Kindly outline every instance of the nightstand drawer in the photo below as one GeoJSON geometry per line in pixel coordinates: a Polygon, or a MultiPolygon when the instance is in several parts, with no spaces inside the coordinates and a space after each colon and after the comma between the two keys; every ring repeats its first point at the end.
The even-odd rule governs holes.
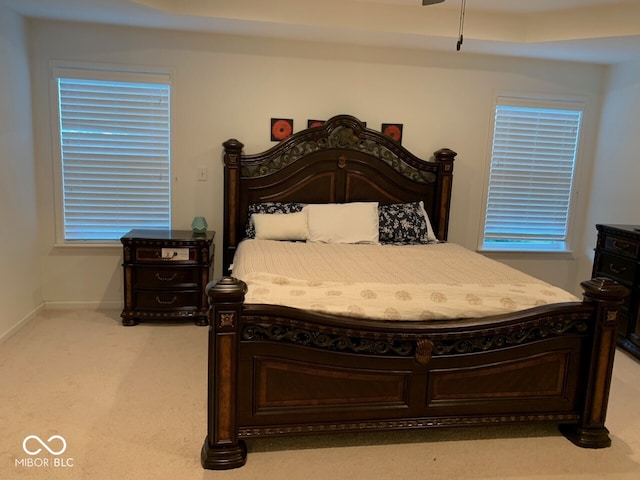
{"type": "Polygon", "coordinates": [[[166,288],[174,288],[178,287],[187,288],[197,288],[200,284],[200,273],[197,268],[189,267],[165,267],[167,268],[159,267],[150,268],[144,267],[140,267],[135,271],[134,278],[134,287],[143,289],[166,288]]]}
{"type": "Polygon", "coordinates": [[[135,255],[135,261],[142,262],[164,263],[177,262],[195,262],[198,258],[198,251],[196,248],[182,247],[137,247],[135,255]]]}
{"type": "Polygon", "coordinates": [[[602,253],[599,259],[598,264],[596,269],[598,274],[604,274],[617,280],[624,282],[632,283],[635,275],[636,263],[632,260],[625,259],[618,256],[605,253],[602,253]]]}
{"type": "Polygon", "coordinates": [[[627,239],[607,234],[604,240],[604,248],[608,251],[615,253],[619,255],[631,258],[637,258],[640,250],[640,243],[631,239],[627,239]]]}
{"type": "Polygon", "coordinates": [[[134,294],[135,296],[136,305],[141,309],[154,310],[160,310],[186,308],[198,308],[200,303],[200,291],[195,291],[149,292],[143,291],[139,291],[134,294]]]}

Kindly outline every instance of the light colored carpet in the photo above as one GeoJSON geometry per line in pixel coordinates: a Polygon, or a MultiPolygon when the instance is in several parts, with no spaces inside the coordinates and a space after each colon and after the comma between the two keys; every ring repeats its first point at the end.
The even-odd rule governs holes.
{"type": "MultiPolygon", "coordinates": [[[[367,479],[448,479],[640,479],[640,363],[622,351],[617,352],[607,422],[612,433],[613,447],[600,450],[579,449],[560,435],[554,426],[519,426],[437,429],[424,431],[305,437],[248,442],[249,456],[245,468],[220,472],[202,470],[199,453],[206,433],[206,382],[207,328],[190,325],[159,325],[143,324],[130,328],[120,326],[119,312],[51,311],[41,314],[0,345],[0,479],[182,479],[258,479],[262,480],[367,479]],[[22,441],[31,434],[45,440],[55,434],[65,438],[67,449],[58,458],[68,466],[27,466],[22,441]]],[[[32,437],[25,445],[31,452],[43,447],[32,437]]],[[[63,441],[54,438],[47,446],[59,451],[63,441]]],[[[54,458],[44,450],[33,458],[54,458]]]]}

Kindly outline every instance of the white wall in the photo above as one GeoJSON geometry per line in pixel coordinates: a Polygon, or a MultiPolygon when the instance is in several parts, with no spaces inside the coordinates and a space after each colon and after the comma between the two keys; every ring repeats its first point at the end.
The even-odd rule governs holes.
{"type": "Polygon", "coordinates": [[[0,317],[0,340],[22,321],[27,319],[43,303],[40,285],[40,251],[38,247],[38,225],[32,131],[32,123],[26,30],[22,19],[0,3],[0,106],[0,223],[0,303],[2,310],[0,317]]]}
{"type": "Polygon", "coordinates": [[[584,235],[587,240],[586,258],[590,259],[581,266],[580,273],[589,275],[597,236],[595,225],[599,223],[606,224],[625,224],[640,225],[640,129],[640,61],[617,65],[610,69],[603,101],[600,131],[589,204],[588,220],[584,235]]]}
{"type": "MultiPolygon", "coordinates": [[[[598,66],[496,57],[466,55],[462,52],[431,52],[271,40],[198,33],[185,33],[32,20],[29,29],[35,112],[36,149],[42,242],[44,298],[48,302],[74,302],[121,303],[120,248],[96,250],[55,248],[53,244],[54,220],[48,66],[51,60],[85,61],[172,68],[175,73],[173,151],[174,227],[188,228],[194,215],[205,215],[211,228],[218,230],[217,249],[221,251],[222,205],[221,142],[233,136],[245,143],[245,151],[253,154],[273,145],[268,138],[270,117],[293,117],[296,131],[306,126],[306,119],[325,119],[341,112],[355,115],[376,129],[384,122],[404,123],[403,144],[419,155],[427,157],[440,147],[449,147],[460,153],[455,168],[450,240],[473,249],[476,245],[483,206],[484,177],[488,158],[491,111],[494,96],[499,93],[583,96],[589,105],[584,125],[586,142],[580,158],[582,168],[581,185],[589,184],[605,68],[598,66]],[[197,182],[195,170],[202,165],[209,169],[208,182],[197,182]]],[[[503,258],[523,269],[567,289],[576,290],[575,261],[572,257],[503,258]]],[[[576,212],[578,232],[583,232],[586,205],[576,212]]],[[[218,255],[215,271],[222,271],[218,255]]]]}

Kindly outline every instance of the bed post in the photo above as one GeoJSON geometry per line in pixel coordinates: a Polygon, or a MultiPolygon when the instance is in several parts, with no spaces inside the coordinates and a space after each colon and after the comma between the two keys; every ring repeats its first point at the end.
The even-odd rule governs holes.
{"type": "Polygon", "coordinates": [[[243,466],[246,461],[246,447],[243,441],[238,439],[237,410],[238,359],[239,327],[242,304],[246,291],[246,283],[231,277],[224,277],[216,282],[210,282],[206,289],[210,304],[209,315],[208,398],[207,423],[207,434],[201,452],[201,462],[203,467],[207,469],[224,470],[243,466]]]}
{"type": "Polygon", "coordinates": [[[436,204],[433,211],[438,212],[438,218],[437,225],[433,225],[437,239],[447,240],[450,205],[452,189],[452,183],[453,163],[457,153],[447,148],[443,148],[433,153],[436,160],[440,165],[440,171],[438,175],[436,195],[436,204]]]}
{"type": "Polygon", "coordinates": [[[604,448],[612,445],[608,430],[605,426],[605,422],[616,346],[617,328],[617,318],[619,307],[629,292],[626,288],[609,279],[603,278],[595,278],[581,283],[584,290],[584,301],[596,303],[596,318],[593,335],[593,342],[591,346],[590,363],[584,367],[588,369],[588,383],[584,386],[585,393],[579,425],[561,425],[561,432],[576,445],[586,448],[604,448]]]}
{"type": "Polygon", "coordinates": [[[240,164],[240,158],[244,144],[235,139],[229,139],[222,144],[224,148],[224,190],[226,197],[224,200],[224,231],[223,272],[225,275],[231,272],[229,270],[238,242],[242,239],[238,238],[239,220],[240,164]]]}

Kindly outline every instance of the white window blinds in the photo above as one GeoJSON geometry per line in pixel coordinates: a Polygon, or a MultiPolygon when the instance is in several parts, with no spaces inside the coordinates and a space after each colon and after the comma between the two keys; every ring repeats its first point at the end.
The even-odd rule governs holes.
{"type": "Polygon", "coordinates": [[[166,84],[59,77],[57,81],[59,108],[63,217],[64,221],[64,240],[116,240],[132,228],[171,228],[170,163],[170,84],[166,84]]]}
{"type": "Polygon", "coordinates": [[[495,113],[495,122],[483,243],[482,248],[488,250],[521,250],[525,251],[566,250],[567,235],[577,149],[582,115],[581,108],[555,108],[498,104],[495,113]]]}

